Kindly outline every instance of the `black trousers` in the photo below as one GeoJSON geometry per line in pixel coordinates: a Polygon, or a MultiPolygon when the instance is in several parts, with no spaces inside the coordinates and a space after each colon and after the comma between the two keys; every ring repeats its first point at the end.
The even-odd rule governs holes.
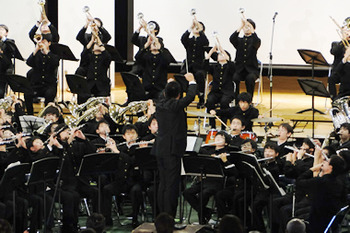
{"type": "Polygon", "coordinates": [[[163,155],[161,156],[157,156],[157,165],[158,165],[160,181],[158,191],[158,204],[160,213],[165,212],[169,214],[174,217],[176,216],[176,212],[178,203],[179,192],[179,188],[181,180],[181,156],[175,155],[163,155]]]}
{"type": "Polygon", "coordinates": [[[33,110],[33,98],[36,97],[44,97],[45,99],[45,107],[49,102],[53,102],[56,96],[57,92],[57,85],[55,84],[51,84],[47,85],[42,85],[33,87],[34,94],[24,94],[26,108],[27,110],[27,114],[29,115],[33,115],[34,111],[33,110]]]}
{"type": "Polygon", "coordinates": [[[255,81],[258,77],[256,73],[250,73],[245,70],[241,71],[243,72],[236,72],[233,76],[233,80],[236,85],[235,94],[235,98],[237,97],[240,92],[240,81],[245,81],[247,92],[251,94],[252,98],[254,94],[255,85],[255,81]]]}
{"type": "Polygon", "coordinates": [[[233,188],[229,189],[227,189],[229,188],[218,191],[215,195],[215,200],[217,208],[218,217],[221,218],[225,215],[230,213],[232,214],[233,213],[234,203],[234,192],[233,188]]]}
{"type": "Polygon", "coordinates": [[[334,99],[334,97],[335,99],[337,95],[336,84],[340,83],[340,77],[336,72],[332,72],[332,73],[328,79],[328,83],[330,96],[333,101],[334,99]]]}

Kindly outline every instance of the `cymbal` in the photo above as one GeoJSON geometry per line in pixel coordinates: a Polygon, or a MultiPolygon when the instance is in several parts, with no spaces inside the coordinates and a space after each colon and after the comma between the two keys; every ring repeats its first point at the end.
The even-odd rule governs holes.
{"type": "Polygon", "coordinates": [[[272,117],[266,117],[262,118],[255,118],[250,120],[253,122],[262,123],[266,123],[280,121],[281,119],[282,118],[272,117]]]}
{"type": "Polygon", "coordinates": [[[216,117],[208,113],[197,111],[187,111],[188,114],[193,115],[200,117],[207,117],[211,118],[216,117]]]}

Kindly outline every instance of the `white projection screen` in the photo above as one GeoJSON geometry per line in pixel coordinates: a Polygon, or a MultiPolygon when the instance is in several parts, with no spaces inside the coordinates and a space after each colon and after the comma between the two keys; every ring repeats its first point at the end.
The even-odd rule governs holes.
{"type": "Polygon", "coordinates": [[[160,25],[160,32],[159,36],[163,38],[165,46],[170,50],[177,61],[182,61],[185,57],[185,51],[180,41],[181,36],[190,25],[192,18],[190,14],[190,9],[195,8],[197,12],[197,19],[205,24],[206,28],[206,34],[212,46],[214,44],[213,35],[213,31],[217,31],[222,45],[234,58],[235,50],[229,41],[229,37],[240,25],[241,16],[239,12],[239,8],[245,8],[245,17],[254,19],[256,25],[256,32],[263,42],[258,52],[258,59],[264,63],[268,63],[271,44],[272,26],[272,19],[275,12],[279,12],[276,18],[273,46],[273,64],[304,64],[304,62],[298,54],[297,49],[311,49],[321,52],[329,63],[333,63],[333,57],[330,52],[331,41],[340,40],[336,30],[336,25],[331,21],[329,16],[335,18],[338,23],[342,25],[344,19],[350,15],[350,1],[346,0],[336,0],[332,1],[326,0],[266,0],[262,1],[256,0],[175,0],[134,0],[134,28],[138,27],[137,12],[143,12],[145,20],[156,20],[160,25]]]}

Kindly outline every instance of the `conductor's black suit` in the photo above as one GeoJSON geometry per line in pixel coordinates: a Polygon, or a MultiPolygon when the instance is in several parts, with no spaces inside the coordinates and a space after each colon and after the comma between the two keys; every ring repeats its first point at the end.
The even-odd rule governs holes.
{"type": "Polygon", "coordinates": [[[156,117],[159,127],[158,134],[152,151],[156,156],[158,165],[160,180],[158,195],[159,212],[166,212],[174,217],[175,217],[177,205],[177,200],[179,193],[179,189],[181,165],[181,158],[185,152],[187,141],[187,120],[184,108],[188,106],[194,99],[196,92],[197,86],[195,82],[190,82],[187,92],[186,97],[178,99],[172,98],[166,98],[162,94],[156,108],[156,117]]]}

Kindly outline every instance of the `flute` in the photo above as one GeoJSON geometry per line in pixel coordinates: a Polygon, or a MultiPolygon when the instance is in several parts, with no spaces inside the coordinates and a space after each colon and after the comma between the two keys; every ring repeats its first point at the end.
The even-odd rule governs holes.
{"type": "MultiPolygon", "coordinates": [[[[301,150],[298,150],[298,149],[291,146],[286,145],[285,148],[286,148],[293,151],[299,152],[301,150]]],[[[304,154],[310,157],[314,158],[314,155],[307,153],[304,154]]],[[[286,157],[286,155],[284,156],[282,156],[282,158],[286,157]]]]}

